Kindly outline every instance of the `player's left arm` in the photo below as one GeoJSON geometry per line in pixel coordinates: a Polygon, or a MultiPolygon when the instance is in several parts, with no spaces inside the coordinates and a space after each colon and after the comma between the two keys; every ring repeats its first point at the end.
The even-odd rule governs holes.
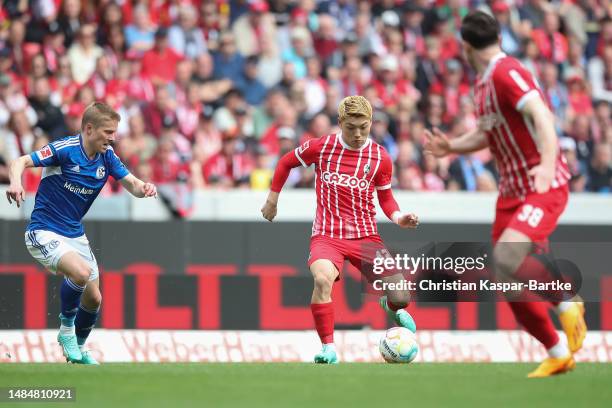
{"type": "Polygon", "coordinates": [[[150,197],[157,197],[157,191],[156,186],[152,183],[145,182],[139,179],[130,173],[128,173],[125,177],[121,178],[120,181],[122,185],[128,192],[134,196],[139,198],[150,197]]]}
{"type": "Polygon", "coordinates": [[[537,84],[532,74],[525,69],[522,64],[511,64],[507,69],[498,69],[493,77],[496,92],[500,99],[500,104],[507,109],[514,109],[523,115],[527,121],[534,123],[536,143],[541,156],[541,162],[530,170],[529,174],[534,180],[536,192],[543,193],[549,190],[554,179],[557,150],[558,150],[556,132],[554,126],[554,116],[543,100],[537,84]]]}
{"type": "Polygon", "coordinates": [[[379,171],[375,176],[375,186],[379,203],[381,208],[387,217],[393,222],[403,228],[416,228],[419,223],[418,218],[414,213],[406,214],[401,212],[398,204],[393,195],[391,187],[392,174],[393,170],[393,165],[390,157],[385,153],[383,156],[379,171]]]}
{"type": "Polygon", "coordinates": [[[541,162],[529,171],[529,175],[533,177],[536,190],[539,193],[544,193],[549,190],[554,179],[558,148],[556,131],[554,125],[555,118],[550,110],[540,96],[536,96],[527,100],[520,111],[526,116],[533,121],[535,129],[535,135],[541,158],[541,162]]]}
{"type": "Polygon", "coordinates": [[[109,168],[110,175],[117,180],[119,180],[124,188],[132,195],[139,198],[150,197],[157,197],[157,190],[154,184],[142,181],[130,173],[122,162],[111,148],[106,157],[109,168]]]}

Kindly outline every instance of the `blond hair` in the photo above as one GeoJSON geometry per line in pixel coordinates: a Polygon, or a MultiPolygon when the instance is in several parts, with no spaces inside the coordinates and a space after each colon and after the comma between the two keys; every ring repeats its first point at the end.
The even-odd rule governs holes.
{"type": "Polygon", "coordinates": [[[86,108],[82,118],[81,128],[84,129],[88,123],[91,123],[94,128],[98,128],[104,125],[109,120],[118,122],[120,119],[120,115],[115,111],[107,104],[102,102],[94,102],[86,108]]]}
{"type": "Polygon", "coordinates": [[[362,116],[372,120],[372,107],[368,100],[364,97],[359,95],[345,97],[340,103],[338,109],[338,120],[341,122],[349,116],[362,116]]]}

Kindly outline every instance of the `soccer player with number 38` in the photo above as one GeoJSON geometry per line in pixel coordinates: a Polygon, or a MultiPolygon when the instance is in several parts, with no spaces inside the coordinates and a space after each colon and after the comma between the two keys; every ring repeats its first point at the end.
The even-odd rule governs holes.
{"type": "MultiPolygon", "coordinates": [[[[452,153],[463,154],[489,147],[496,161],[500,176],[500,184],[492,235],[496,276],[500,281],[526,280],[525,273],[533,274],[534,260],[530,255],[546,246],[548,238],[555,229],[558,219],[566,207],[569,192],[568,183],[570,175],[563,156],[559,152],[553,116],[534,78],[517,59],[505,55],[501,50],[498,21],[486,13],[475,11],[468,14],[462,22],[461,33],[465,58],[478,74],[475,90],[475,100],[479,123],[478,127],[450,141],[440,130],[426,131],[427,141],[424,149],[438,158],[452,153]]],[[[548,314],[548,303],[541,301],[527,301],[524,294],[516,294],[510,299],[510,306],[517,321],[547,349],[549,357],[528,377],[544,377],[568,371],[575,367],[573,354],[581,348],[586,332],[583,303],[579,300],[553,302],[567,339],[560,338],[548,314]]]]}

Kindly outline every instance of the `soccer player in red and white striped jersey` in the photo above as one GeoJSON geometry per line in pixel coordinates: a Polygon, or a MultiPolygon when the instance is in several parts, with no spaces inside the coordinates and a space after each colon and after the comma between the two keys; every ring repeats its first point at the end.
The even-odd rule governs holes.
{"type": "MultiPolygon", "coordinates": [[[[378,234],[375,216],[374,193],[376,189],[379,203],[387,217],[402,228],[416,228],[419,219],[413,214],[402,214],[392,193],[391,188],[393,164],[386,150],[368,137],[372,121],[372,106],[363,96],[349,96],[341,101],[338,109],[341,132],[306,141],[300,146],[280,159],[274,175],[270,192],[262,211],[263,217],[272,222],[276,214],[279,194],[292,168],[300,166],[307,167],[314,164],[316,172],[317,213],[313,224],[308,265],[314,279],[314,287],[311,304],[315,325],[324,349],[314,357],[316,363],[337,363],[337,357],[333,341],[334,320],[331,293],[333,282],[338,279],[345,260],[349,261],[362,272],[371,282],[374,278],[372,267],[375,257],[388,256],[388,252],[378,234]]],[[[408,302],[408,293],[399,291],[390,291],[381,300],[381,306],[401,325],[415,332],[416,328],[414,321],[405,308],[408,302]]],[[[380,277],[393,281],[402,275],[392,271],[380,277]]]]}
{"type": "MultiPolygon", "coordinates": [[[[492,234],[496,272],[499,279],[522,280],[534,277],[535,269],[542,268],[531,255],[538,244],[546,243],[568,201],[568,180],[570,176],[566,163],[559,151],[553,116],[534,78],[519,61],[502,53],[500,46],[499,25],[495,19],[486,13],[476,11],[468,14],[463,20],[461,32],[465,57],[478,74],[475,90],[475,100],[479,123],[477,128],[451,141],[438,129],[426,133],[428,140],[424,149],[439,157],[452,153],[462,154],[479,150],[488,146],[495,157],[500,176],[499,194],[492,234]]],[[[529,377],[543,377],[571,370],[575,364],[572,354],[581,348],[586,332],[583,302],[554,302],[568,341],[560,339],[549,316],[546,303],[525,301],[525,293],[509,303],[518,322],[547,349],[549,356],[529,377]]]]}

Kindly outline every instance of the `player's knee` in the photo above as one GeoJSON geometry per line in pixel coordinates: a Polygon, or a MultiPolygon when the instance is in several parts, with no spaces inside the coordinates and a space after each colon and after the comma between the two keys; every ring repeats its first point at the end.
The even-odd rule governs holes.
{"type": "Polygon", "coordinates": [[[322,273],[316,273],[312,276],[314,277],[314,281],[315,289],[319,290],[320,291],[331,291],[331,290],[334,280],[331,276],[328,276],[328,274],[322,273]]]}
{"type": "Polygon", "coordinates": [[[400,308],[404,308],[408,305],[410,300],[408,291],[394,291],[388,293],[388,301],[395,306],[400,308]]]}
{"type": "Polygon", "coordinates": [[[85,286],[88,282],[92,272],[92,270],[89,266],[85,265],[79,267],[74,271],[70,277],[77,284],[82,285],[80,286],[85,286]]]}
{"type": "Polygon", "coordinates": [[[93,293],[90,299],[91,305],[92,306],[95,308],[99,308],[102,302],[102,296],[99,290],[98,290],[94,293],[93,293]]]}
{"type": "Polygon", "coordinates": [[[516,259],[517,255],[513,253],[508,245],[503,246],[499,246],[494,249],[493,255],[496,275],[497,275],[498,279],[502,279],[505,277],[509,277],[515,272],[516,266],[516,259]]]}

